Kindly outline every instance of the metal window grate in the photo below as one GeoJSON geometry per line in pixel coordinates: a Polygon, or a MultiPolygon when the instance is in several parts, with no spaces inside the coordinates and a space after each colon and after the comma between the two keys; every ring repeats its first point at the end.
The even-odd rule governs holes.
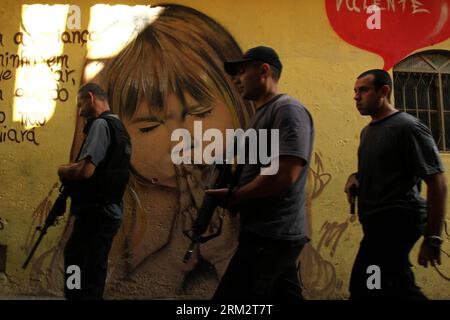
{"type": "Polygon", "coordinates": [[[429,127],[436,142],[441,151],[450,151],[450,51],[428,51],[416,54],[405,59],[394,67],[394,92],[395,106],[400,110],[402,110],[418,118],[429,127]]]}

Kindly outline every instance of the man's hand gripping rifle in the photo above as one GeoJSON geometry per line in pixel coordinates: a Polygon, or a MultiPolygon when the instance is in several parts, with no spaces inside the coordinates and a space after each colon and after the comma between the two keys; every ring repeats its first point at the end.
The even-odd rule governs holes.
{"type": "Polygon", "coordinates": [[[214,189],[229,188],[224,203],[221,203],[221,200],[209,194],[205,194],[201,207],[197,210],[197,217],[193,224],[192,229],[184,231],[184,234],[191,239],[191,243],[185,255],[183,260],[185,263],[189,261],[194,251],[195,251],[199,244],[204,243],[220,235],[222,228],[222,221],[221,221],[217,231],[211,235],[203,236],[209,225],[215,210],[219,205],[225,208],[227,208],[234,189],[237,185],[241,170],[242,170],[242,165],[237,164],[234,173],[232,170],[232,164],[223,164],[215,164],[213,170],[213,175],[215,174],[217,178],[211,188],[214,189]]]}

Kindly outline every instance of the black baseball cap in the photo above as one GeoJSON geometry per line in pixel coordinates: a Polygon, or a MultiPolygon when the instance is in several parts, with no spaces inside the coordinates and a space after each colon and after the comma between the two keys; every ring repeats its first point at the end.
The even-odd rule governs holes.
{"type": "Polygon", "coordinates": [[[270,64],[276,68],[281,72],[282,68],[282,64],[277,53],[272,48],[264,46],[258,46],[250,49],[245,53],[241,59],[232,61],[228,61],[224,63],[224,69],[228,74],[233,76],[237,74],[237,70],[240,64],[250,61],[259,61],[270,64]]]}

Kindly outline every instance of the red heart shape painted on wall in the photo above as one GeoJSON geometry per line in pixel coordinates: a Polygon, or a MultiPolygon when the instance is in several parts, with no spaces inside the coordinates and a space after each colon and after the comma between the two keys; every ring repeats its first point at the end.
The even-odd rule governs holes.
{"type": "Polygon", "coordinates": [[[412,52],[418,49],[438,43],[450,38],[450,0],[339,0],[325,0],[327,15],[331,25],[337,34],[345,41],[357,47],[380,55],[384,60],[384,69],[388,70],[412,52]],[[374,4],[381,10],[368,12],[368,8],[374,4]],[[376,13],[380,16],[375,17],[376,13]]]}

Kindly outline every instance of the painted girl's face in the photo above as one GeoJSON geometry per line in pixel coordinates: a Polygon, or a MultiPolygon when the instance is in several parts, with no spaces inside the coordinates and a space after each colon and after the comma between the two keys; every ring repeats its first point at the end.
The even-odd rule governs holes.
{"type": "MultiPolygon", "coordinates": [[[[170,94],[167,99],[167,103],[166,114],[162,117],[157,117],[151,113],[151,106],[149,106],[147,101],[143,101],[138,107],[134,115],[129,119],[123,121],[130,135],[132,144],[132,154],[131,161],[134,169],[140,177],[155,184],[167,187],[176,188],[177,186],[174,165],[171,159],[171,154],[173,147],[179,143],[179,141],[171,141],[171,134],[175,129],[184,128],[190,132],[192,139],[192,148],[199,148],[199,141],[193,141],[199,137],[194,137],[194,121],[201,121],[203,133],[210,128],[214,128],[218,129],[225,135],[225,130],[234,128],[231,114],[226,105],[218,99],[210,105],[201,105],[188,94],[185,95],[186,105],[184,108],[175,94],[170,94]]],[[[203,147],[210,143],[205,141],[203,147]]]]}

